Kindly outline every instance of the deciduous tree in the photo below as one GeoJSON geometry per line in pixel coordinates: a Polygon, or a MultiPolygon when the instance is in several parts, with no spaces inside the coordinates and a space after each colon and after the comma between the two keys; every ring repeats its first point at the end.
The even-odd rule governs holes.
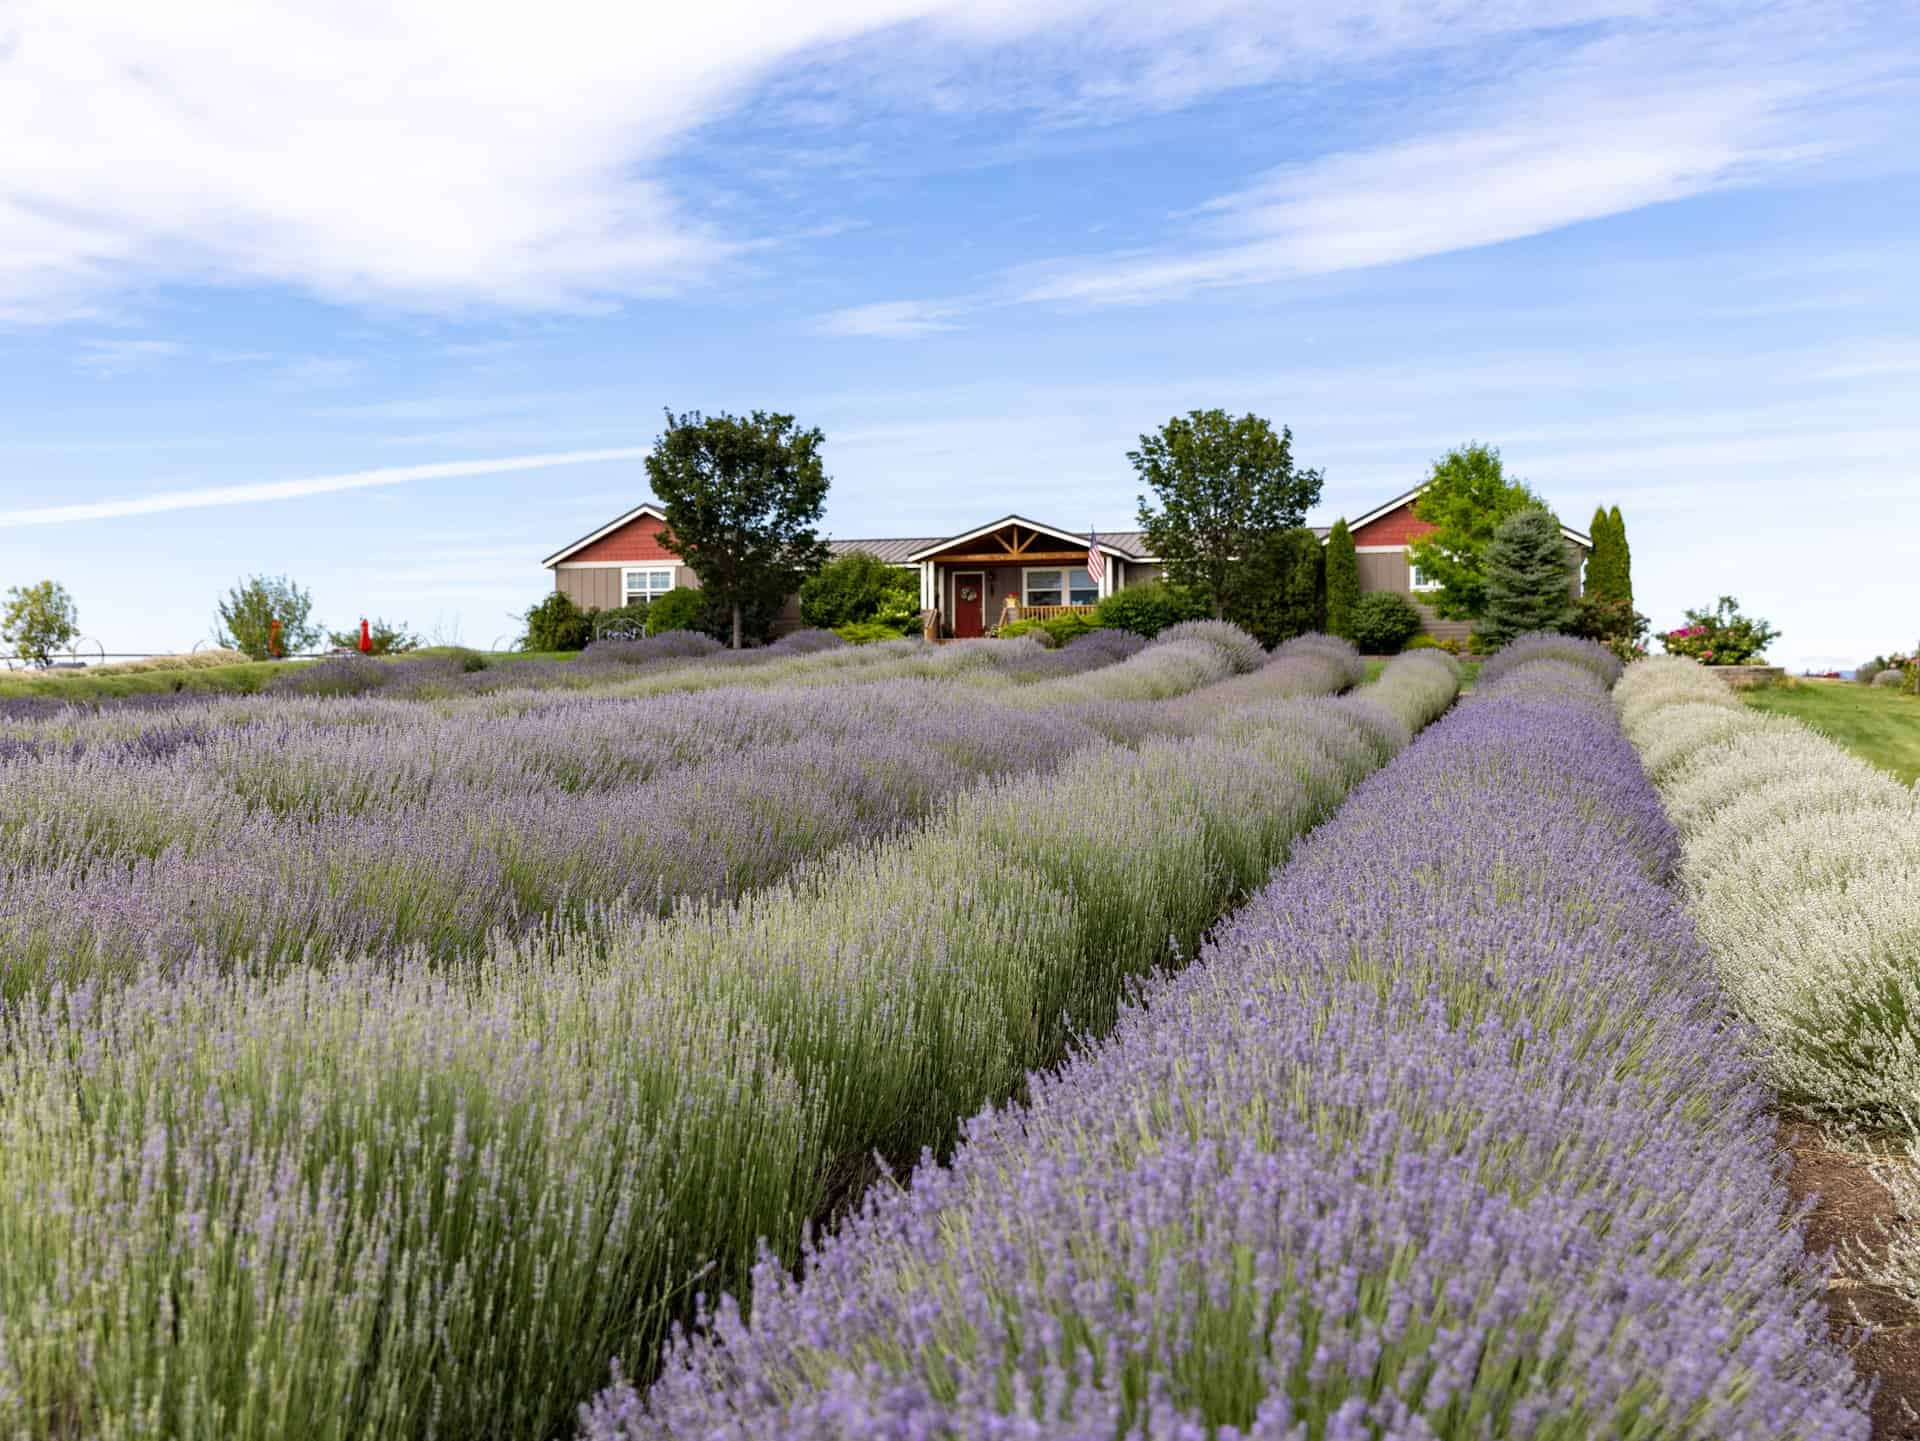
{"type": "Polygon", "coordinates": [[[747,417],[667,414],[667,426],[646,463],[652,487],[667,519],[661,542],[685,560],[699,578],[706,601],[727,611],[732,647],[742,647],[749,615],[764,622],[826,560],[827,548],[816,532],[830,482],[820,458],[825,436],[819,428],[799,429],[793,416],[756,410],[747,417]]]}
{"type": "Polygon", "coordinates": [[[1236,605],[1237,589],[1249,584],[1244,564],[1263,543],[1302,524],[1307,510],[1320,499],[1322,472],[1294,467],[1289,428],[1276,435],[1267,419],[1251,414],[1234,417],[1217,408],[1172,418],[1155,433],[1143,436],[1128,458],[1154,498],[1140,494],[1138,516],[1151,551],[1162,560],[1168,580],[1206,596],[1215,618],[1225,618],[1236,605]]]}
{"type": "Polygon", "coordinates": [[[225,647],[241,650],[257,661],[276,654],[285,655],[308,650],[321,638],[321,628],[310,619],[311,595],[285,576],[269,577],[254,575],[236,584],[217,605],[216,641],[225,647]]]}
{"type": "Polygon", "coordinates": [[[0,611],[0,634],[20,657],[43,666],[50,663],[53,653],[71,644],[79,633],[76,607],[69,593],[56,581],[45,580],[29,585],[10,588],[5,606],[0,611]]]}
{"type": "Polygon", "coordinates": [[[1436,588],[1424,597],[1441,616],[1454,619],[1480,619],[1487,605],[1483,554],[1499,524],[1517,510],[1544,504],[1523,482],[1506,479],[1498,448],[1473,442],[1452,451],[1433,464],[1427,487],[1415,504],[1415,516],[1437,527],[1435,531],[1410,545],[1410,560],[1436,588]]]}

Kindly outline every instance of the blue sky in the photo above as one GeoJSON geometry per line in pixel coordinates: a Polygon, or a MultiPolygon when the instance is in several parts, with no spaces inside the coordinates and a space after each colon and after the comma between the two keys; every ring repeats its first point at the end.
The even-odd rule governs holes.
{"type": "Polygon", "coordinates": [[[1142,431],[1197,405],[1256,411],[1293,428],[1297,456],[1327,473],[1321,520],[1362,511],[1418,482],[1430,460],[1468,438],[1489,441],[1577,527],[1604,501],[1627,515],[1641,605],[1662,627],[1727,591],[1783,629],[1776,659],[1839,666],[1920,638],[1920,22],[1904,5],[1453,4],[1414,0],[1284,6],[822,0],[806,7],[714,3],[676,14],[554,1],[497,19],[466,5],[217,5],[15,0],[0,16],[0,504],[0,586],[55,576],[77,597],[85,634],[113,652],[185,648],[209,633],[215,597],[244,572],[290,573],[337,627],[372,613],[487,646],[550,584],[539,557],[638,501],[662,409],[784,409],[826,429],[835,535],[941,534],[1013,509],[1063,524],[1131,528],[1136,488],[1124,455],[1142,431]]]}

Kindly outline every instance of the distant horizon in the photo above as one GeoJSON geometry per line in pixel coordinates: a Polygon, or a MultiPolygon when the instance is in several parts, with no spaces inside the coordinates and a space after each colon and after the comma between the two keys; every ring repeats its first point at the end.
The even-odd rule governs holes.
{"type": "Polygon", "coordinates": [[[927,534],[1011,510],[1060,524],[1137,529],[1128,448],[1172,415],[1214,405],[1292,427],[1296,460],[1327,475],[1319,525],[1417,486],[1436,456],[1479,439],[1581,530],[1599,503],[1624,511],[1639,604],[1660,631],[1728,593],[1783,632],[1774,659],[1794,670],[1844,669],[1920,639],[1920,286],[1920,34],[1897,6],[1824,0],[1766,9],[1588,0],[1493,12],[1440,0],[1314,8],[1218,2],[1184,9],[1066,0],[1015,8],[900,0],[709,8],[666,20],[562,0],[533,16],[409,9],[345,16],[324,5],[81,12],[27,0],[0,45],[0,126],[35,143],[0,149],[0,589],[52,577],[76,597],[83,633],[112,651],[171,651],[209,635],[216,598],[246,573],[292,576],[336,629],[376,615],[488,647],[552,584],[540,558],[639,499],[664,410],[782,410],[826,431],[832,532],[848,538],[927,534]]]}

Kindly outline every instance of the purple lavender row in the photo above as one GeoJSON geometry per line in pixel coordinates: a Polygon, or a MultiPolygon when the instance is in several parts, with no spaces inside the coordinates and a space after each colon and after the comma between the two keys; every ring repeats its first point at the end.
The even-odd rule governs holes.
{"type": "MultiPolygon", "coordinates": [[[[56,981],[175,965],[197,952],[271,965],[414,948],[439,958],[476,954],[494,929],[595,923],[624,908],[660,913],[688,899],[727,899],[769,882],[808,856],[913,825],[945,797],[985,778],[1040,773],[1107,736],[1141,737],[1165,725],[1124,700],[1016,711],[927,682],[894,682],[841,689],[668,698],[646,702],[581,702],[502,716],[467,711],[437,729],[372,715],[362,725],[248,730],[153,761],[111,751],[11,765],[0,798],[0,932],[7,958],[0,989],[10,995],[56,981]]],[[[1219,674],[1230,664],[1216,649],[1190,639],[1113,663],[1133,646],[1102,651],[1123,691],[1195,650],[1219,674]]],[[[1338,667],[1295,668],[1286,683],[1303,695],[1345,683],[1338,667]]]]}
{"type": "Polygon", "coordinates": [[[444,970],[380,961],[268,970],[190,962],[171,974],[55,988],[9,1007],[0,1059],[0,1322],[0,1433],[36,1433],[50,1416],[76,1435],[352,1438],[555,1435],[615,1355],[651,1356],[696,1288],[738,1285],[763,1238],[791,1257],[805,1224],[860,1187],[876,1148],[905,1161],[1112,1014],[1115,996],[1179,945],[1191,953],[1215,917],[1454,692],[1458,676],[1440,659],[1406,660],[1360,700],[1295,698],[1298,686],[1338,687],[1352,668],[1334,656],[1274,658],[1214,716],[1183,715],[1177,736],[1083,749],[1052,777],[1008,779],[955,796],[909,836],[841,850],[730,906],[684,907],[662,921],[623,921],[595,941],[552,933],[498,940],[475,966],[444,970]]]}
{"type": "Polygon", "coordinates": [[[1668,889],[1676,838],[1609,708],[1601,659],[1566,656],[1498,670],[1484,691],[1369,781],[1192,967],[1126,1016],[1111,1040],[1033,1086],[1031,1103],[977,1116],[950,1165],[924,1162],[909,1189],[879,1190],[857,1220],[808,1252],[802,1281],[768,1258],[754,1272],[750,1321],[725,1297],[648,1394],[619,1379],[580,1418],[589,1441],[647,1438],[1309,1438],[1866,1438],[1862,1391],[1825,1328],[1820,1276],[1790,1225],[1767,1106],[1687,917],[1668,889]]]}
{"type": "Polygon", "coordinates": [[[1123,661],[1148,644],[1137,636],[1101,630],[1052,652],[1032,640],[963,642],[934,648],[906,640],[859,647],[819,643],[818,633],[798,633],[762,650],[721,652],[709,640],[680,633],[591,649],[579,661],[514,661],[478,673],[463,671],[457,658],[437,656],[391,662],[349,656],[292,668],[262,695],[217,696],[188,692],[79,704],[38,697],[0,699],[0,761],[103,750],[150,759],[207,743],[249,726],[265,726],[269,733],[303,721],[326,730],[418,726],[469,712],[491,715],[563,706],[582,696],[606,701],[730,692],[730,698],[765,688],[795,689],[909,679],[956,681],[1012,689],[1123,661]]]}

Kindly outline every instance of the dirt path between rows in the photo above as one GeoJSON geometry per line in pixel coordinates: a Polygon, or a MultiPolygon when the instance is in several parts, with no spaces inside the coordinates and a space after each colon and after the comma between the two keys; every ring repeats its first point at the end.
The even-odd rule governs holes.
{"type": "Polygon", "coordinates": [[[1806,1221],[1806,1243],[1810,1252],[1831,1252],[1833,1263],[1826,1296],[1831,1335],[1852,1354],[1858,1375],[1876,1385],[1871,1412],[1873,1441],[1920,1441],[1920,1309],[1864,1274],[1885,1254],[1887,1235],[1900,1225],[1890,1194],[1874,1176],[1862,1154],[1835,1149],[1815,1125],[1783,1120],[1779,1139],[1790,1160],[1788,1186],[1796,1204],[1813,1195],[1816,1202],[1806,1221]]]}

